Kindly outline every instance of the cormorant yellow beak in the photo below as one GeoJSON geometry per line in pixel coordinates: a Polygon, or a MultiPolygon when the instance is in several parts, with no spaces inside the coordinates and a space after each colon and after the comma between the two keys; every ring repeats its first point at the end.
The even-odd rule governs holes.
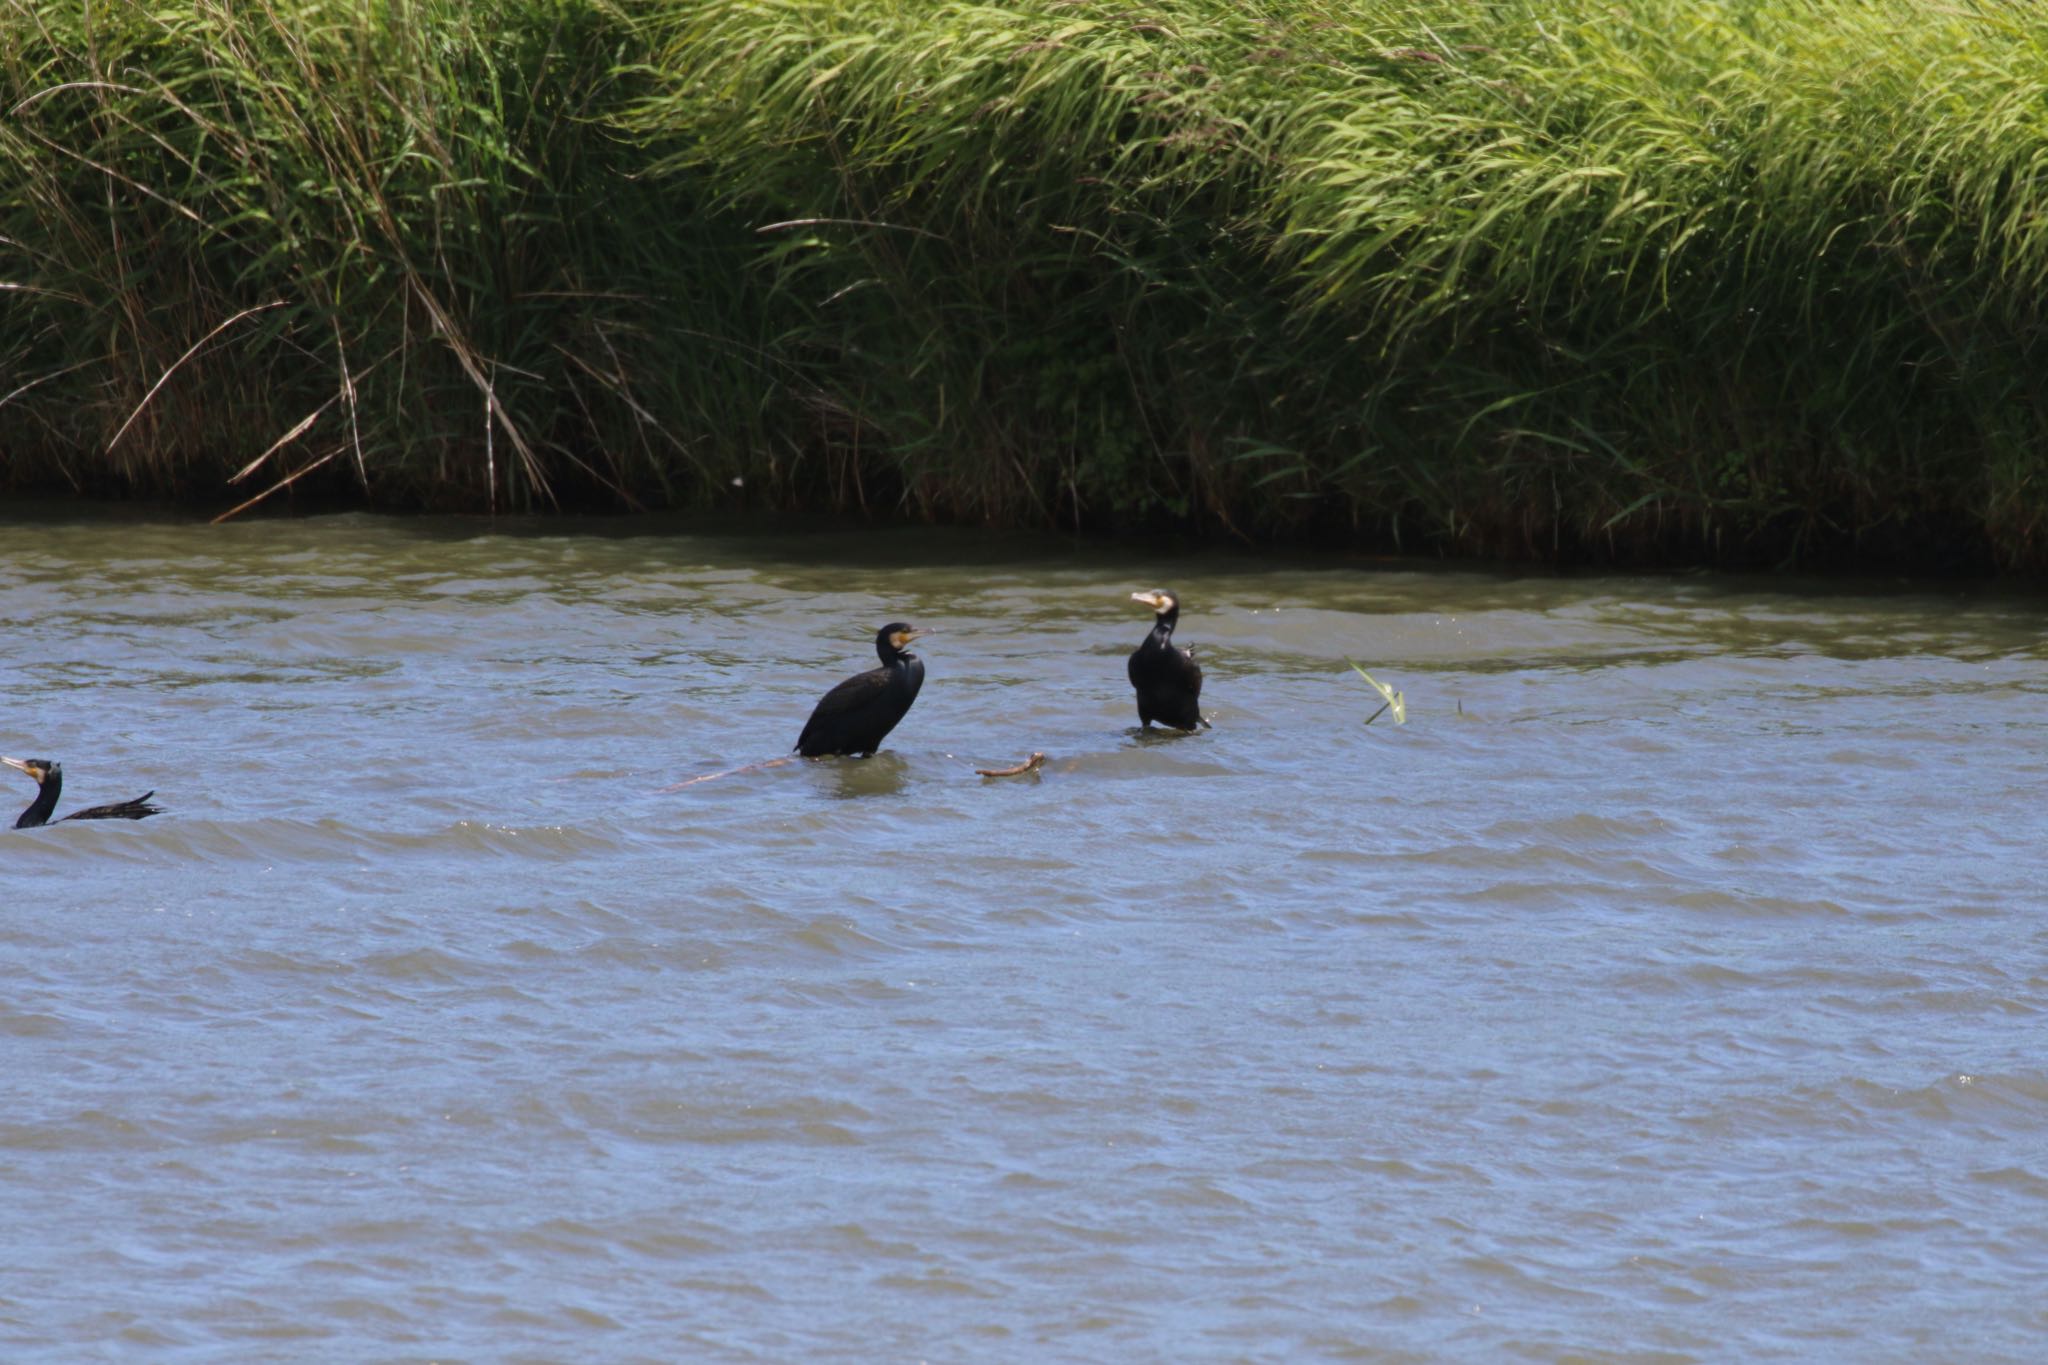
{"type": "Polygon", "coordinates": [[[929,630],[914,628],[907,631],[897,632],[891,636],[891,641],[895,648],[901,649],[911,642],[934,633],[929,630]]]}
{"type": "Polygon", "coordinates": [[[1132,600],[1145,604],[1156,612],[1165,610],[1168,604],[1168,600],[1164,594],[1156,592],[1134,592],[1130,595],[1132,600]]]}

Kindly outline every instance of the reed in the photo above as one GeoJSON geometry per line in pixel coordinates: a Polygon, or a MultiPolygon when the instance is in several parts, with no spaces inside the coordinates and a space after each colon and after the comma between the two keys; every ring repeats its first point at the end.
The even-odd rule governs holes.
{"type": "Polygon", "coordinates": [[[895,0],[527,0],[479,9],[452,3],[91,4],[76,14],[0,0],[0,285],[0,451],[17,479],[234,501],[288,479],[384,504],[745,506],[1106,529],[1141,527],[1535,558],[1743,562],[1839,559],[2038,570],[2047,561],[2042,281],[2048,270],[2048,39],[2023,4],[1559,2],[1021,0],[1004,5],[895,0]]]}
{"type": "Polygon", "coordinates": [[[737,455],[762,442],[764,424],[731,401],[736,378],[757,372],[762,342],[730,265],[745,239],[691,209],[683,185],[644,186],[606,126],[607,111],[630,85],[631,27],[609,6],[541,3],[482,8],[444,1],[50,6],[3,0],[0,236],[17,254],[0,335],[0,445],[18,479],[60,477],[81,488],[237,501],[298,479],[386,503],[511,508],[590,498],[688,500],[742,472],[737,455]],[[695,439],[714,427],[731,437],[705,449],[695,439]]]}

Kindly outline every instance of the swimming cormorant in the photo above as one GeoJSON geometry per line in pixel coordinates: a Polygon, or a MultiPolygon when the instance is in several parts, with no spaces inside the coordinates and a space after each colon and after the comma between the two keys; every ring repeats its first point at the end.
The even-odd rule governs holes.
{"type": "MultiPolygon", "coordinates": [[[[61,764],[42,759],[0,758],[0,763],[26,773],[37,781],[40,789],[36,798],[22,813],[13,826],[17,829],[40,827],[49,822],[62,788],[61,764]]],[[[73,812],[57,821],[91,819],[121,819],[138,820],[161,812],[162,808],[150,803],[151,791],[128,801],[93,807],[73,812]]]]}
{"type": "Polygon", "coordinates": [[[925,671],[921,660],[904,648],[913,640],[930,633],[894,621],[878,630],[874,645],[883,666],[845,680],[826,693],[815,708],[794,747],[804,758],[831,755],[871,755],[908,711],[921,689],[925,671]]]}
{"type": "Polygon", "coordinates": [[[1179,613],[1179,601],[1174,593],[1163,591],[1131,593],[1132,599],[1152,607],[1157,615],[1153,629],[1129,658],[1128,675],[1135,690],[1141,723],[1148,728],[1153,721],[1188,732],[1207,725],[1198,708],[1203,675],[1190,650],[1173,646],[1171,638],[1179,613]]]}

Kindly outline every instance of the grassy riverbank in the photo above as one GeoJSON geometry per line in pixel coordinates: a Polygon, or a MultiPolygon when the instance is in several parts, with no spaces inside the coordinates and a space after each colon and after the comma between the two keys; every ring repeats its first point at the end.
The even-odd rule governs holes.
{"type": "Polygon", "coordinates": [[[2042,376],[2048,197],[2048,36],[2021,5],[1714,3],[1391,3],[1051,0],[997,6],[869,0],[262,4],[0,4],[0,479],[232,505],[278,484],[390,506],[735,505],[1110,529],[1131,526],[1533,558],[1746,562],[1851,558],[1905,565],[2048,567],[2048,382],[2042,376]]]}

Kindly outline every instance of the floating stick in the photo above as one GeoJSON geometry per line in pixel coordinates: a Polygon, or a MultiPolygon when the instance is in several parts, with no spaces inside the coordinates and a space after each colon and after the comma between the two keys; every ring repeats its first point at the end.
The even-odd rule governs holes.
{"type": "Polygon", "coordinates": [[[1045,760],[1044,752],[1034,751],[1027,760],[1011,767],[996,769],[976,769],[977,774],[984,777],[1007,777],[1021,775],[1035,770],[1041,767],[1045,760]]]}
{"type": "Polygon", "coordinates": [[[759,761],[730,769],[694,777],[661,789],[657,794],[670,793],[695,784],[755,770],[763,770],[796,761],[797,755],[787,755],[777,758],[759,761]]]}
{"type": "MultiPolygon", "coordinates": [[[[729,769],[693,777],[660,789],[657,794],[671,793],[696,784],[752,771],[764,770],[796,761],[799,756],[792,754],[739,766],[729,769]]],[[[975,769],[978,775],[985,777],[1007,777],[1021,775],[1040,769],[1046,760],[1043,752],[1034,751],[1027,759],[1011,767],[994,769],[975,769]]]]}

